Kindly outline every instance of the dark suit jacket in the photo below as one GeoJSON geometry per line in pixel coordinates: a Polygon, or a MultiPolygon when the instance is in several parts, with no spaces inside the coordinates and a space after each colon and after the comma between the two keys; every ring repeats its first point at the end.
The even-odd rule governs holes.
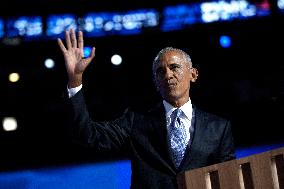
{"type": "Polygon", "coordinates": [[[190,147],[187,148],[184,158],[179,168],[175,167],[169,155],[165,115],[165,111],[162,102],[159,106],[144,114],[136,113],[129,110],[125,111],[123,115],[114,121],[102,122],[95,122],[91,119],[87,110],[82,91],[80,91],[70,100],[73,112],[72,128],[73,138],[83,143],[100,151],[118,151],[128,146],[130,154],[132,173],[131,184],[131,188],[153,189],[164,188],[170,189],[177,188],[176,175],[180,172],[213,164],[233,159],[235,158],[233,140],[231,130],[230,122],[214,115],[204,112],[193,106],[195,113],[194,130],[193,140],[190,147]]]}

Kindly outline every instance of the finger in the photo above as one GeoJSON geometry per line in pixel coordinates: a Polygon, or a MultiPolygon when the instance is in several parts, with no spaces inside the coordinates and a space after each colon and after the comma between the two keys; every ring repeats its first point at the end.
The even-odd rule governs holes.
{"type": "Polygon", "coordinates": [[[79,49],[83,52],[84,43],[83,38],[83,33],[84,32],[80,31],[78,33],[78,45],[79,49]]]}
{"type": "Polygon", "coordinates": [[[87,61],[88,63],[92,61],[92,60],[95,56],[95,47],[93,47],[91,53],[90,57],[86,59],[88,60],[87,61]]]}
{"type": "Polygon", "coordinates": [[[68,29],[66,32],[65,30],[65,35],[67,47],[69,49],[73,48],[72,47],[70,39],[70,35],[68,29]]]}
{"type": "Polygon", "coordinates": [[[57,41],[60,48],[63,53],[65,53],[67,50],[64,45],[62,41],[60,41],[62,40],[58,38],[57,41]]]}
{"type": "Polygon", "coordinates": [[[71,34],[72,46],[73,48],[77,48],[77,42],[76,35],[74,29],[71,29],[71,34]]]}

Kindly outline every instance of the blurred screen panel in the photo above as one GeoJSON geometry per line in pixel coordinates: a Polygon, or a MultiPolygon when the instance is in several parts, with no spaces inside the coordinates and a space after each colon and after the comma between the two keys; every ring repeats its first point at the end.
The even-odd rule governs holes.
{"type": "Polygon", "coordinates": [[[86,34],[86,36],[90,36],[90,37],[94,36],[117,35],[123,35],[140,34],[144,28],[149,28],[158,26],[159,22],[159,16],[158,12],[152,9],[144,9],[140,10],[136,10],[130,11],[123,13],[113,12],[91,13],[87,14],[81,19],[80,26],[86,34]]]}
{"type": "Polygon", "coordinates": [[[2,19],[0,17],[0,37],[1,39],[4,35],[4,24],[2,19]]]}
{"type": "Polygon", "coordinates": [[[46,34],[48,37],[55,38],[64,36],[64,31],[67,30],[71,29],[71,28],[76,30],[77,28],[77,23],[75,15],[71,14],[62,14],[60,15],[49,15],[47,18],[47,25],[46,34]]]}
{"type": "Polygon", "coordinates": [[[43,30],[42,18],[39,16],[19,16],[21,17],[13,18],[8,18],[6,21],[6,31],[7,31],[6,35],[9,37],[22,37],[26,39],[32,39],[37,38],[42,36],[43,30]]]}

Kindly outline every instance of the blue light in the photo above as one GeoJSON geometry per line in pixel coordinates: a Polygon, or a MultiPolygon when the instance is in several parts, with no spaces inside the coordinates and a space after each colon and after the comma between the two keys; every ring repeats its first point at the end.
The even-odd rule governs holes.
{"type": "Polygon", "coordinates": [[[47,27],[46,32],[47,36],[52,37],[57,37],[64,36],[64,32],[67,30],[70,30],[71,28],[75,30],[77,29],[76,16],[72,14],[64,14],[62,15],[49,15],[47,18],[47,27]]]}
{"type": "Polygon", "coordinates": [[[181,5],[171,6],[166,6],[163,11],[163,17],[164,19],[161,25],[161,30],[165,32],[169,31],[185,29],[187,27],[194,24],[201,22],[200,15],[200,9],[199,4],[189,4],[191,5],[185,4],[179,4],[181,5]]]}
{"type": "Polygon", "coordinates": [[[278,0],[277,3],[278,8],[282,11],[284,11],[284,0],[278,0]]]}
{"type": "Polygon", "coordinates": [[[106,35],[106,31],[104,30],[108,30],[110,29],[109,26],[111,21],[114,14],[115,13],[100,12],[102,13],[90,13],[83,17],[83,21],[84,19],[82,26],[84,33],[87,37],[102,36],[106,35]],[[108,22],[109,20],[110,22],[108,22]]]}
{"type": "Polygon", "coordinates": [[[222,35],[224,36],[221,36],[219,40],[220,44],[223,48],[229,48],[231,45],[231,38],[228,36],[222,35]]]}
{"type": "Polygon", "coordinates": [[[92,188],[101,189],[123,189],[130,188],[131,169],[130,162],[131,161],[126,160],[122,161],[110,162],[104,163],[100,163],[77,165],[64,166],[56,168],[49,168],[31,169],[19,171],[10,172],[6,173],[0,173],[0,183],[1,189],[14,189],[21,188],[30,189],[34,188],[49,189],[51,188],[56,189],[94,189],[92,188]],[[64,182],[62,182],[62,178],[64,178],[64,182]]]}
{"type": "Polygon", "coordinates": [[[284,147],[284,143],[277,143],[275,144],[269,144],[253,146],[240,148],[236,149],[236,156],[237,158],[241,158],[249,156],[256,154],[257,154],[268,151],[283,147],[284,147]]]}
{"type": "Polygon", "coordinates": [[[108,12],[94,13],[90,13],[83,17],[83,22],[82,27],[84,31],[88,37],[98,36],[113,35],[123,35],[140,34],[143,28],[147,28],[154,27],[158,26],[159,23],[158,12],[153,9],[142,9],[140,10],[135,10],[122,13],[118,12],[108,12]]]}
{"type": "Polygon", "coordinates": [[[25,39],[32,38],[37,38],[42,35],[43,31],[43,27],[42,18],[39,16],[28,16],[30,17],[25,16],[21,16],[21,17],[7,19],[6,28],[7,26],[7,36],[12,37],[17,37],[21,36],[27,38],[25,39]]]}
{"type": "MultiPolygon", "coordinates": [[[[131,164],[130,160],[120,160],[122,161],[105,162],[88,164],[60,166],[35,169],[29,169],[18,171],[4,172],[0,173],[0,184],[1,188],[17,189],[20,188],[36,188],[47,189],[51,188],[56,189],[94,189],[92,188],[101,189],[121,189],[130,188],[131,178],[131,164]],[[64,178],[64,182],[62,182],[62,178],[64,178]]],[[[275,144],[270,144],[255,146],[245,147],[236,149],[236,155],[237,159],[260,153],[279,148],[284,147],[284,143],[277,143],[275,144]]]]}
{"type": "Polygon", "coordinates": [[[3,21],[4,20],[0,19],[0,38],[4,36],[4,26],[3,21]]]}
{"type": "Polygon", "coordinates": [[[83,52],[83,56],[85,57],[89,57],[91,54],[92,48],[90,47],[84,47],[83,52]]]}

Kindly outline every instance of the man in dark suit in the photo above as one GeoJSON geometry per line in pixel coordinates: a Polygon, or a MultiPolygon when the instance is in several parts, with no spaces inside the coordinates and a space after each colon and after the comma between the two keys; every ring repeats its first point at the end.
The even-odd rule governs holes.
{"type": "Polygon", "coordinates": [[[84,96],[82,90],[82,76],[84,71],[95,55],[95,49],[92,50],[91,56],[87,58],[83,58],[83,34],[80,30],[78,33],[78,43],[75,31],[66,31],[66,48],[59,38],[58,43],[63,53],[69,80],[68,83],[68,90],[73,114],[72,127],[73,138],[99,151],[119,151],[126,148],[129,149],[132,169],[131,188],[165,188],[169,189],[178,187],[176,178],[177,174],[184,171],[230,160],[235,158],[233,140],[231,130],[230,122],[224,119],[201,110],[191,103],[190,94],[190,84],[196,81],[198,74],[197,69],[193,68],[190,56],[182,50],[170,47],[161,50],[153,61],[153,76],[156,87],[164,101],[146,113],[141,114],[127,109],[122,116],[112,121],[102,122],[94,122],[90,117],[84,100],[84,96]]]}

